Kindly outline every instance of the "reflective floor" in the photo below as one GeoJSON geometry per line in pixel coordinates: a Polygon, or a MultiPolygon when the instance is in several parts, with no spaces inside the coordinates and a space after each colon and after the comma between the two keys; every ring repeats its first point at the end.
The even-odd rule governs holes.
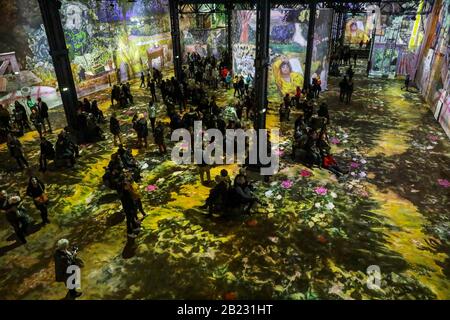
{"type": "MultiPolygon", "coordinates": [[[[153,144],[145,151],[134,150],[137,159],[147,164],[140,186],[145,209],[150,215],[143,221],[143,230],[135,242],[127,242],[125,223],[120,204],[114,193],[101,186],[101,177],[114,149],[111,137],[100,143],[82,146],[82,153],[75,170],[56,171],[52,166],[43,179],[47,185],[51,203],[49,216],[53,223],[44,227],[37,224],[32,228],[27,245],[18,245],[5,218],[0,219],[0,299],[63,299],[66,293],[62,284],[54,282],[53,250],[57,240],[64,237],[79,247],[85,266],[82,270],[82,299],[251,299],[450,299],[450,207],[448,181],[450,177],[450,142],[418,94],[401,91],[400,81],[369,79],[356,76],[353,102],[350,106],[339,103],[337,89],[339,79],[331,78],[329,91],[321,95],[320,100],[329,103],[331,119],[330,136],[333,143],[333,152],[339,163],[351,169],[348,178],[339,181],[329,172],[317,169],[311,170],[290,160],[290,146],[286,143],[291,136],[296,113],[292,113],[290,123],[281,123],[283,152],[280,172],[268,183],[257,182],[257,193],[270,204],[256,209],[254,215],[228,220],[207,216],[201,208],[210,189],[201,185],[195,166],[180,166],[157,154],[157,147],[153,144]],[[374,287],[366,271],[379,268],[381,275],[380,289],[374,287]],[[148,185],[158,186],[155,191],[147,192],[148,185]]],[[[0,188],[24,193],[27,181],[26,173],[17,172],[4,144],[0,148],[0,188]]],[[[145,110],[149,96],[134,83],[137,104],[129,110],[119,111],[128,132],[127,143],[135,146],[135,136],[130,124],[134,110],[145,110]]],[[[29,159],[38,170],[38,152],[35,133],[29,133],[22,140],[29,159]]],[[[279,100],[271,87],[271,108],[267,122],[269,128],[280,126],[277,109],[279,100]]],[[[41,219],[28,198],[25,205],[38,224],[41,219]]],[[[96,95],[106,112],[109,106],[107,93],[96,95]]],[[[219,91],[218,96],[221,105],[225,104],[231,92],[219,91]]],[[[51,116],[60,125],[63,121],[61,111],[53,110],[51,116]]],[[[212,175],[218,174],[223,167],[214,167],[212,175]]],[[[229,172],[236,172],[237,166],[226,166],[229,172]]]]}

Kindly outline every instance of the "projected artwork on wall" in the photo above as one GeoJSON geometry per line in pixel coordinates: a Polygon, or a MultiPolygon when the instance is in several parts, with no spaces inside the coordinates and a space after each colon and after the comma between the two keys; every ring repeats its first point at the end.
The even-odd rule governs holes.
{"type": "Polygon", "coordinates": [[[270,45],[271,71],[269,77],[269,90],[272,91],[276,90],[281,97],[288,93],[294,95],[297,87],[303,88],[304,78],[304,66],[306,53],[308,22],[308,11],[291,10],[271,10],[270,37],[270,45]]]}
{"type": "Polygon", "coordinates": [[[248,74],[254,76],[255,70],[254,63],[255,57],[256,11],[246,10],[235,10],[233,13],[233,24],[232,28],[233,32],[232,36],[233,46],[233,70],[234,74],[241,74],[245,76],[248,74]]]}
{"type": "MultiPolygon", "coordinates": [[[[84,0],[75,1],[63,0],[60,12],[74,78],[79,97],[106,87],[117,81],[126,81],[142,71],[152,67],[162,67],[172,62],[172,50],[168,9],[168,0],[138,0],[134,2],[128,2],[116,0],[106,1],[84,0]]],[[[37,0],[13,0],[3,7],[5,16],[11,21],[1,25],[0,53],[15,52],[21,70],[20,75],[6,86],[7,96],[0,97],[0,101],[12,101],[23,94],[31,94],[35,99],[40,95],[52,106],[60,104],[56,79],[37,0]],[[12,31],[5,26],[16,25],[12,31]]]]}
{"type": "Polygon", "coordinates": [[[126,81],[137,74],[152,67],[162,67],[171,60],[171,49],[170,22],[168,14],[168,4],[167,0],[152,1],[120,2],[116,0],[108,2],[101,2],[89,0],[77,1],[70,1],[64,0],[61,12],[66,39],[72,63],[72,68],[78,91],[81,95],[109,86],[110,82],[126,81]]]}
{"type": "Polygon", "coordinates": [[[320,9],[316,18],[314,41],[312,64],[311,73],[312,78],[320,78],[321,82],[321,86],[323,90],[327,89],[327,82],[329,66],[329,57],[328,53],[332,19],[333,13],[332,9],[320,9]]]}
{"type": "Polygon", "coordinates": [[[370,39],[370,35],[369,30],[367,30],[365,25],[366,21],[366,16],[353,16],[346,21],[345,29],[344,44],[351,44],[356,45],[361,42],[366,43],[370,39]]]}
{"type": "Polygon", "coordinates": [[[180,15],[181,42],[183,54],[183,58],[186,59],[187,54],[195,52],[204,57],[208,55],[213,56],[220,59],[226,49],[227,42],[226,25],[226,16],[223,14],[213,14],[196,16],[193,14],[180,15]],[[198,19],[200,17],[203,19],[198,19]]]}

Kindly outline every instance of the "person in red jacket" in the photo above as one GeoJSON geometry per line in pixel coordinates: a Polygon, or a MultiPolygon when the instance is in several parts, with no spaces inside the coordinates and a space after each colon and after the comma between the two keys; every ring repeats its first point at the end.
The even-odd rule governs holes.
{"type": "Polygon", "coordinates": [[[324,168],[330,171],[336,175],[338,177],[342,176],[342,175],[346,174],[338,165],[331,153],[327,153],[323,158],[322,163],[323,168],[324,168]]]}

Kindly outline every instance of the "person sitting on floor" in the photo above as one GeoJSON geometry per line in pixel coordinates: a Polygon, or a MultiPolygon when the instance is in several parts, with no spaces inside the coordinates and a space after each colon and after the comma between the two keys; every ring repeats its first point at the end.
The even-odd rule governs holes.
{"type": "Polygon", "coordinates": [[[209,209],[209,214],[207,215],[212,215],[214,211],[219,211],[224,208],[227,204],[228,200],[227,196],[231,183],[227,170],[223,169],[220,174],[215,177],[216,186],[212,188],[207,199],[205,203],[201,208],[204,209],[209,209]]]}
{"type": "Polygon", "coordinates": [[[245,214],[250,214],[250,211],[256,202],[258,201],[250,189],[250,186],[248,186],[245,176],[241,174],[236,176],[234,186],[234,192],[235,198],[233,198],[236,204],[242,206],[243,210],[245,214]]]}
{"type": "Polygon", "coordinates": [[[65,164],[65,166],[72,167],[75,165],[75,161],[76,153],[72,145],[72,144],[64,131],[63,131],[58,135],[58,139],[56,143],[55,150],[55,157],[56,163],[59,167],[60,164],[65,164]]]}

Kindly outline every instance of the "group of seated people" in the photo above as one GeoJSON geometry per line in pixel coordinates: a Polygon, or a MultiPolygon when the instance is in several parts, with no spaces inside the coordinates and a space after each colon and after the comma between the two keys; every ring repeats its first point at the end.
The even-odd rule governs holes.
{"type": "Polygon", "coordinates": [[[76,164],[76,160],[79,156],[79,146],[71,136],[67,127],[59,133],[55,146],[48,140],[44,137],[41,138],[40,147],[40,155],[39,157],[40,171],[45,172],[47,171],[47,165],[49,160],[54,160],[55,166],[58,167],[64,167],[71,168],[76,164]]]}
{"type": "Polygon", "coordinates": [[[129,82],[126,83],[118,85],[114,85],[111,92],[111,103],[113,107],[116,101],[119,106],[119,108],[125,108],[131,104],[133,104],[133,96],[131,93],[131,86],[129,82]]]}
{"type": "Polygon", "coordinates": [[[97,101],[95,100],[91,103],[86,97],[83,102],[79,101],[78,104],[77,115],[78,127],[81,141],[89,142],[93,142],[104,139],[103,135],[103,131],[99,125],[106,122],[103,112],[99,109],[97,101]]]}
{"type": "Polygon", "coordinates": [[[348,173],[339,167],[331,152],[327,131],[327,127],[330,122],[327,104],[322,103],[317,111],[317,115],[314,115],[314,103],[310,100],[302,104],[303,114],[299,115],[295,122],[295,130],[292,148],[292,156],[293,160],[304,163],[308,167],[318,166],[320,168],[324,168],[332,172],[339,177],[348,173]]]}
{"type": "Polygon", "coordinates": [[[245,168],[242,168],[239,173],[235,178],[233,185],[226,169],[221,170],[220,175],[216,176],[215,179],[216,184],[210,191],[209,195],[204,205],[199,208],[204,209],[208,209],[208,215],[216,214],[220,214],[221,216],[228,217],[239,215],[242,213],[246,214],[250,214],[254,205],[261,202],[255,194],[251,181],[248,180],[245,168]]]}

